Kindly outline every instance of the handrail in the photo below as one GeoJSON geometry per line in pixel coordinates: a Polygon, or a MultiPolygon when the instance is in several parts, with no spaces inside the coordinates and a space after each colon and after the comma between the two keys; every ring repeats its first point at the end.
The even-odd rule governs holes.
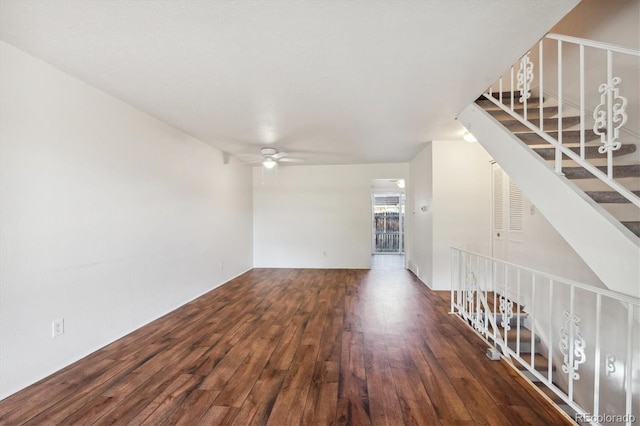
{"type": "Polygon", "coordinates": [[[520,270],[532,273],[557,281],[561,281],[569,285],[588,291],[629,303],[640,305],[640,298],[622,293],[613,291],[609,289],[597,287],[549,273],[541,271],[505,260],[499,260],[492,257],[468,250],[456,247],[452,247],[451,250],[462,252],[481,258],[489,260],[495,260],[500,262],[501,264],[521,269],[520,270]]]}
{"type": "MultiPolygon", "coordinates": [[[[606,174],[593,165],[587,162],[582,163],[580,156],[557,141],[557,140],[545,133],[540,133],[539,136],[559,150],[565,155],[580,164],[584,168],[617,192],[619,193],[632,203],[638,207],[640,207],[640,198],[631,191],[616,181],[608,178],[606,174]]],[[[537,127],[527,121],[522,119],[518,114],[511,111],[505,111],[533,131],[537,131],[537,127]]],[[[485,97],[496,105],[500,106],[500,103],[494,96],[485,94],[485,97]]]]}
{"type": "MultiPolygon", "coordinates": [[[[634,68],[619,69],[615,67],[619,62],[614,62],[613,53],[640,57],[640,50],[632,48],[575,37],[550,33],[537,43],[538,64],[534,64],[530,56],[534,49],[528,52],[483,95],[555,149],[554,170],[559,175],[563,175],[563,156],[568,157],[637,207],[640,208],[640,197],[614,177],[614,152],[620,149],[627,138],[640,133],[639,129],[625,127],[628,121],[627,106],[629,102],[624,95],[633,96],[634,104],[640,103],[640,97],[634,87],[640,62],[629,65],[628,61],[623,63],[634,68]],[[551,135],[545,127],[545,110],[548,99],[540,100],[533,110],[528,106],[533,91],[537,90],[540,95],[550,92],[546,85],[557,85],[557,126],[552,131],[558,134],[551,135]],[[566,101],[568,105],[575,104],[579,112],[579,153],[569,149],[563,137],[567,129],[563,104],[566,98],[573,97],[574,102],[566,101]],[[589,60],[601,60],[607,76],[603,81],[588,72],[595,64],[587,65],[585,47],[603,50],[602,56],[589,57],[589,60]],[[563,66],[564,58],[563,49],[564,45],[576,45],[578,49],[575,66],[563,66]],[[602,161],[606,162],[606,173],[599,169],[587,155],[587,147],[597,147],[602,161]],[[557,58],[545,56],[545,41],[557,43],[557,58]],[[579,82],[578,87],[567,89],[562,83],[566,80],[579,82]],[[565,74],[574,69],[579,71],[569,80],[565,74]],[[530,119],[529,115],[534,111],[538,112],[539,118],[530,119]],[[556,63],[555,70],[550,65],[549,60],[556,63]],[[499,93],[496,97],[493,92],[495,85],[499,93]],[[624,77],[627,86],[621,86],[624,77]],[[545,76],[545,71],[553,77],[545,76]],[[591,117],[587,121],[587,111],[591,117]],[[629,90],[629,78],[632,82],[629,90]],[[588,91],[587,84],[591,87],[588,91]]],[[[632,141],[638,146],[640,141],[632,141]]]]}
{"type": "Polygon", "coordinates": [[[632,48],[622,46],[609,43],[592,40],[571,36],[564,35],[555,33],[548,33],[545,38],[568,42],[576,44],[581,44],[585,46],[602,49],[609,50],[619,53],[627,54],[635,56],[640,56],[640,51],[632,48]]]}
{"type": "Polygon", "coordinates": [[[640,314],[640,298],[589,285],[507,261],[457,248],[451,248],[451,313],[461,317],[471,328],[488,342],[493,341],[507,359],[559,396],[575,413],[574,419],[597,425],[602,415],[615,416],[629,425],[640,415],[638,382],[632,378],[638,361],[633,349],[638,330],[638,318],[640,314]],[[548,361],[544,369],[534,354],[542,354],[548,361]],[[487,301],[487,294],[494,294],[493,308],[487,301]]]}

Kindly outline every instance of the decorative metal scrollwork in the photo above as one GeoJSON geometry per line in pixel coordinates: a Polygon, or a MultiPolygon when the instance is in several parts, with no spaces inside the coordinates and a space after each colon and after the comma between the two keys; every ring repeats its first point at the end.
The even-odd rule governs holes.
{"type": "Polygon", "coordinates": [[[475,303],[475,293],[477,288],[476,284],[476,280],[475,273],[471,270],[467,268],[465,276],[465,281],[466,295],[468,306],[468,312],[473,312],[475,303]]]}
{"type": "Polygon", "coordinates": [[[514,315],[513,310],[513,301],[508,299],[509,288],[506,285],[505,289],[505,293],[500,295],[499,302],[499,311],[501,315],[502,320],[500,325],[506,330],[510,330],[511,326],[510,324],[511,320],[514,315]]]}
{"type": "Polygon", "coordinates": [[[519,102],[522,103],[527,99],[531,98],[530,86],[532,81],[534,77],[533,68],[533,62],[531,62],[529,56],[529,52],[520,59],[520,67],[517,73],[517,88],[520,92],[519,102]]]}
{"type": "Polygon", "coordinates": [[[581,379],[578,370],[580,364],[584,363],[586,359],[585,350],[585,341],[579,333],[579,328],[580,316],[570,314],[564,310],[564,325],[560,331],[560,351],[564,356],[562,371],[566,373],[574,380],[581,379]]]}
{"type": "Polygon", "coordinates": [[[616,364],[615,366],[616,358],[614,355],[608,354],[606,357],[606,366],[607,370],[606,373],[607,377],[611,377],[610,376],[615,373],[616,369],[616,364]]]}
{"type": "Polygon", "coordinates": [[[481,295],[477,285],[477,277],[475,271],[469,266],[467,266],[465,276],[465,282],[467,311],[470,315],[469,320],[472,326],[477,330],[483,332],[487,330],[483,319],[484,315],[484,311],[480,303],[476,301],[476,296],[481,295]]]}
{"type": "Polygon", "coordinates": [[[487,330],[484,319],[484,312],[483,308],[479,305],[478,304],[476,315],[473,321],[473,325],[476,330],[484,333],[487,330]]]}
{"type": "Polygon", "coordinates": [[[601,154],[619,149],[622,144],[618,141],[619,135],[619,130],[627,121],[627,115],[626,111],[627,101],[625,97],[619,95],[619,90],[618,86],[622,80],[620,77],[613,77],[608,83],[604,83],[599,86],[600,102],[595,109],[593,113],[593,117],[595,121],[593,128],[594,133],[600,136],[602,145],[597,149],[601,154]]]}
{"type": "Polygon", "coordinates": [[[467,319],[472,320],[472,316],[475,310],[476,290],[477,290],[475,274],[467,264],[465,271],[465,291],[466,295],[465,306],[465,312],[467,316],[467,319]]]}

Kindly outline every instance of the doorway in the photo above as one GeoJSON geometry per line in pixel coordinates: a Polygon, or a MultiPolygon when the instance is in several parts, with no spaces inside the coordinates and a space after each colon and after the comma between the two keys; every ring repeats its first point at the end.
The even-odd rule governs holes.
{"type": "Polygon", "coordinates": [[[373,193],[372,198],[373,203],[372,214],[372,254],[394,254],[399,255],[404,253],[405,193],[373,193]]]}

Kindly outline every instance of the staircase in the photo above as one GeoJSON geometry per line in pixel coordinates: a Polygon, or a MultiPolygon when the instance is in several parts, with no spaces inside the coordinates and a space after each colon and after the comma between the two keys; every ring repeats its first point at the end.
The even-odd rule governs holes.
{"type": "Polygon", "coordinates": [[[640,152],[640,90],[637,75],[640,65],[640,50],[556,34],[547,34],[478,99],[459,114],[458,119],[477,140],[549,222],[602,281],[607,288],[595,287],[462,249],[452,248],[452,267],[451,312],[459,316],[496,349],[487,352],[493,360],[498,351],[574,419],[597,425],[599,413],[623,416],[627,425],[640,416],[640,390],[633,376],[638,367],[633,332],[640,327],[640,152]],[[598,53],[593,61],[586,59],[586,51],[598,53]]]}
{"type": "MultiPolygon", "coordinates": [[[[630,201],[617,192],[598,184],[598,179],[590,172],[564,155],[562,171],[565,177],[571,180],[591,198],[617,219],[636,236],[640,237],[640,217],[638,217],[638,209],[633,206],[630,201]]],[[[527,145],[544,160],[551,162],[555,160],[556,150],[549,142],[516,119],[507,112],[483,95],[475,103],[486,111],[503,126],[527,145]]],[[[620,180],[636,195],[640,196],[640,163],[613,166],[613,177],[620,180]]],[[[563,127],[562,136],[563,144],[576,153],[580,152],[581,131],[574,129],[580,124],[580,116],[562,116],[563,127]]],[[[607,168],[603,161],[603,155],[597,150],[601,146],[600,137],[588,128],[585,132],[585,158],[594,163],[599,170],[606,174],[607,168]]],[[[543,108],[543,127],[548,135],[557,140],[559,136],[557,115],[559,111],[557,106],[543,108]]],[[[538,123],[540,118],[539,108],[540,98],[530,98],[527,105],[528,109],[527,114],[528,119],[538,123]]],[[[638,150],[635,144],[623,144],[612,153],[614,157],[629,157],[638,150]]],[[[507,99],[511,96],[511,91],[500,94],[493,93],[492,97],[507,99]]],[[[524,106],[520,104],[513,109],[522,115],[524,106]]]]}
{"type": "Polygon", "coordinates": [[[640,188],[640,156],[637,147],[640,143],[640,125],[638,111],[640,103],[637,74],[640,64],[640,51],[614,45],[548,33],[533,50],[529,51],[483,95],[459,114],[458,119],[471,133],[550,223],[609,289],[636,297],[640,296],[640,188]],[[597,50],[602,63],[587,65],[581,52],[597,50]],[[551,52],[572,51],[580,54],[570,56],[564,65],[562,55],[544,55],[551,48],[551,52]],[[593,75],[590,70],[595,66],[606,71],[605,75],[593,75]],[[547,65],[556,57],[558,67],[547,65]],[[626,61],[610,59],[624,56],[626,61]],[[572,82],[564,89],[563,82],[572,82]]]}
{"type": "MultiPolygon", "coordinates": [[[[530,316],[524,307],[498,293],[488,292],[486,296],[489,315],[495,315],[496,322],[502,329],[508,348],[515,352],[528,364],[532,365],[535,370],[544,376],[551,373],[551,377],[555,377],[556,367],[550,364],[547,355],[548,351],[537,334],[530,329],[533,328],[530,316]],[[505,314],[498,312],[501,298],[511,307],[511,315],[506,316],[505,314]]],[[[572,419],[576,419],[576,411],[572,408],[537,376],[530,373],[524,365],[519,363],[514,363],[513,366],[535,385],[539,392],[545,396],[572,419]]],[[[566,394],[567,390],[556,381],[552,379],[552,384],[566,394]]],[[[470,326],[474,325],[472,320],[466,321],[470,326]]]]}
{"type": "Polygon", "coordinates": [[[458,248],[451,248],[451,313],[458,316],[492,347],[486,352],[490,359],[499,359],[499,354],[571,418],[580,424],[597,424],[610,422],[594,419],[601,415],[626,416],[627,419],[640,418],[640,392],[637,381],[633,379],[638,357],[633,349],[637,338],[629,330],[637,329],[640,310],[640,299],[566,279],[551,274],[458,248]]]}

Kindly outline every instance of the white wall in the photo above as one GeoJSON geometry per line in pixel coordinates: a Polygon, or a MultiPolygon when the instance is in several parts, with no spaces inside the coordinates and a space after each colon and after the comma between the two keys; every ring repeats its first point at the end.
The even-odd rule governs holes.
{"type": "MultiPolygon", "coordinates": [[[[410,176],[407,197],[407,220],[412,232],[407,237],[409,267],[430,287],[437,290],[450,289],[450,247],[457,247],[491,256],[491,235],[490,224],[491,202],[491,158],[479,143],[470,144],[463,141],[435,141],[426,146],[410,163],[410,176]],[[427,212],[420,212],[421,205],[429,206],[427,212]]],[[[525,206],[521,242],[510,242],[507,251],[509,257],[505,260],[595,286],[602,286],[602,282],[578,254],[570,246],[537,209],[530,214],[532,203],[523,196],[525,206]]]]}
{"type": "Polygon", "coordinates": [[[252,267],[252,226],[251,169],[234,163],[224,165],[219,151],[4,43],[0,43],[0,226],[0,397],[6,396],[97,349],[230,279],[252,267]],[[65,334],[52,339],[52,320],[64,317],[65,334]]]}
{"type": "Polygon", "coordinates": [[[478,144],[472,144],[462,141],[434,141],[426,146],[410,163],[410,183],[408,197],[408,209],[412,226],[409,256],[409,264],[414,272],[418,271],[419,278],[434,290],[448,290],[450,286],[450,247],[463,248],[485,254],[490,254],[490,233],[489,229],[490,201],[490,175],[489,171],[490,157],[478,144]],[[426,212],[420,211],[423,205],[428,207],[426,212]]]}
{"type": "Polygon", "coordinates": [[[491,159],[479,144],[462,141],[433,141],[433,266],[432,285],[434,289],[450,289],[450,247],[457,247],[483,254],[490,254],[490,191],[491,185],[489,167],[491,159]]]}
{"type": "Polygon", "coordinates": [[[508,260],[512,262],[563,277],[598,287],[604,286],[598,277],[584,261],[551,225],[541,212],[537,210],[531,201],[523,194],[524,213],[523,222],[523,235],[522,242],[511,242],[508,249],[509,255],[508,260]],[[533,205],[533,215],[531,209],[533,205]]]}
{"type": "Polygon", "coordinates": [[[432,146],[430,142],[409,164],[410,172],[406,202],[406,217],[407,225],[412,231],[406,236],[407,254],[407,261],[409,269],[425,283],[430,285],[433,272],[432,254],[433,246],[433,188],[432,169],[433,151],[432,146]],[[420,210],[424,207],[425,211],[420,210]]]}
{"type": "Polygon", "coordinates": [[[266,174],[263,183],[261,167],[254,168],[254,197],[253,201],[254,215],[254,267],[338,268],[369,268],[371,259],[372,206],[371,187],[372,179],[408,179],[408,163],[392,164],[337,165],[329,166],[294,166],[280,167],[277,176],[272,172],[266,174]]]}

